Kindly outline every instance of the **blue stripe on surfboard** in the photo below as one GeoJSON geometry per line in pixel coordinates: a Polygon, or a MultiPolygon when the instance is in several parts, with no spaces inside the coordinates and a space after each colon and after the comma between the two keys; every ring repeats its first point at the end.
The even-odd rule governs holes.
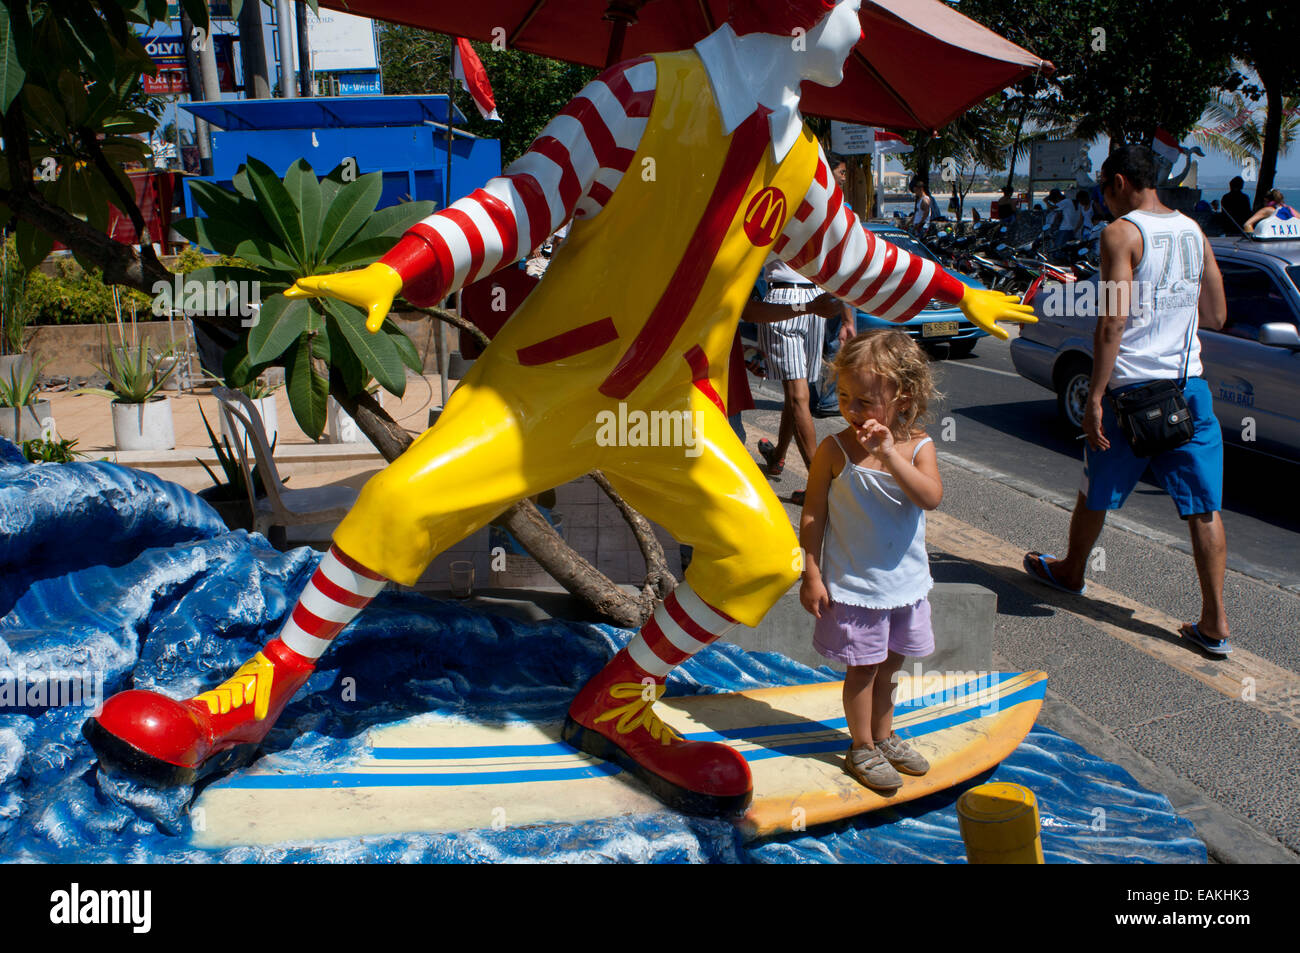
{"type": "MultiPolygon", "coordinates": [[[[375,747],[369,755],[376,760],[434,760],[557,756],[574,754],[574,749],[562,742],[537,744],[448,747],[375,747]]],[[[754,738],[836,730],[848,727],[846,718],[745,727],[717,732],[709,731],[692,733],[684,736],[689,741],[749,740],[754,738]]],[[[895,717],[927,708],[967,699],[978,691],[991,689],[1024,673],[998,673],[996,678],[978,677],[939,693],[926,693],[895,705],[895,717]]]]}
{"type": "MultiPolygon", "coordinates": [[[[481,772],[399,774],[338,772],[308,775],[251,774],[228,779],[212,787],[247,789],[307,789],[361,787],[450,786],[526,783],[539,781],[571,780],[620,774],[623,769],[606,762],[597,762],[587,766],[571,768],[481,772]]],[[[783,756],[812,754],[843,750],[843,739],[787,745],[745,753],[746,761],[754,761],[783,756]]],[[[983,709],[974,706],[951,714],[930,719],[908,727],[900,736],[914,738],[985,717],[978,713],[983,709]]],[[[1045,697],[1046,680],[1041,680],[997,700],[999,713],[1024,702],[1045,697]]]]}

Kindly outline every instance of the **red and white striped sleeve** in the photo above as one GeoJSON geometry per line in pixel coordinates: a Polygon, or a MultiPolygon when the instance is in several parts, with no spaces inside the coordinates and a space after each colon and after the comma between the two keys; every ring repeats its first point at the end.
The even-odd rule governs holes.
{"type": "Polygon", "coordinates": [[[523,156],[479,189],[412,227],[381,261],[393,267],[403,279],[403,296],[422,307],[525,257],[571,217],[592,218],[600,212],[618,186],[642,138],[654,98],[657,76],[653,58],[644,57],[615,65],[590,83],[549,123],[523,156]]]}
{"type": "Polygon", "coordinates": [[[900,248],[866,230],[846,204],[823,153],[819,152],[818,167],[807,193],[775,245],[775,254],[817,285],[849,303],[886,320],[903,323],[913,317],[934,297],[955,304],[963,295],[966,286],[934,262],[900,248]]]}

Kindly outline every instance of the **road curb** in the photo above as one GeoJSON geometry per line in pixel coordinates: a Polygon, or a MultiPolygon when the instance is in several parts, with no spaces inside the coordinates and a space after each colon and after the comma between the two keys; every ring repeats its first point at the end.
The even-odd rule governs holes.
{"type": "MultiPolygon", "coordinates": [[[[1145,757],[1105,727],[1049,688],[1037,722],[1082,745],[1093,755],[1121,766],[1145,787],[1167,797],[1175,811],[1193,824],[1212,862],[1227,864],[1300,864],[1300,856],[1219,803],[1211,800],[1195,785],[1145,757]]],[[[1001,668],[1010,668],[1003,662],[1001,668]]]]}

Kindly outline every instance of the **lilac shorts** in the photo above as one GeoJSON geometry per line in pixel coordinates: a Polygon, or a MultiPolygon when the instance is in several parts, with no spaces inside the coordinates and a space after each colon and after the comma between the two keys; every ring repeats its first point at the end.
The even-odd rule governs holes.
{"type": "Polygon", "coordinates": [[[921,657],[930,655],[934,650],[934,638],[931,623],[931,607],[926,597],[910,605],[891,609],[876,609],[833,602],[816,623],[814,634],[814,648],[825,657],[849,665],[873,665],[885,661],[890,651],[906,656],[921,657]]]}

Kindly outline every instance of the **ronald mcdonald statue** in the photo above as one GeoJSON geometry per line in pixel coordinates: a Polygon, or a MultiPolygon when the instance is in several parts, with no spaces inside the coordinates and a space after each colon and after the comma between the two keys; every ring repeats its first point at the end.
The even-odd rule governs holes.
{"type": "Polygon", "coordinates": [[[581,91],[504,174],[410,229],[381,261],[356,271],[301,279],[289,296],[331,296],[367,310],[369,330],[377,332],[396,295],[427,305],[526,256],[567,220],[572,230],[548,272],[452,394],[438,422],[365,487],[279,634],[222,685],[185,701],[135,689],[112,697],[85,730],[103,758],[163,784],[189,781],[214,754],[261,741],[337,635],[390,580],[412,585],[437,554],[495,518],[512,503],[600,468],[630,504],[695,550],[684,579],[628,644],[576,694],[563,734],[577,748],[623,766],[674,809],[705,814],[737,813],[751,800],[751,777],[745,758],[725,744],[685,741],[657,718],[653,707],[671,670],[740,623],[753,626],[799,577],[798,541],[780,502],[726,422],[727,362],[739,316],[765,260],[772,253],[843,301],[894,321],[908,320],[934,298],[957,304],[973,323],[1005,339],[993,322],[1033,320],[1013,297],[968,288],[932,262],[880,240],[859,225],[798,109],[801,81],[836,86],[861,31],[858,0],[733,0],[729,21],[690,50],[631,59],[612,67],[581,91]],[[597,440],[600,416],[624,411],[691,413],[698,424],[693,447],[618,447],[597,440]]]}

